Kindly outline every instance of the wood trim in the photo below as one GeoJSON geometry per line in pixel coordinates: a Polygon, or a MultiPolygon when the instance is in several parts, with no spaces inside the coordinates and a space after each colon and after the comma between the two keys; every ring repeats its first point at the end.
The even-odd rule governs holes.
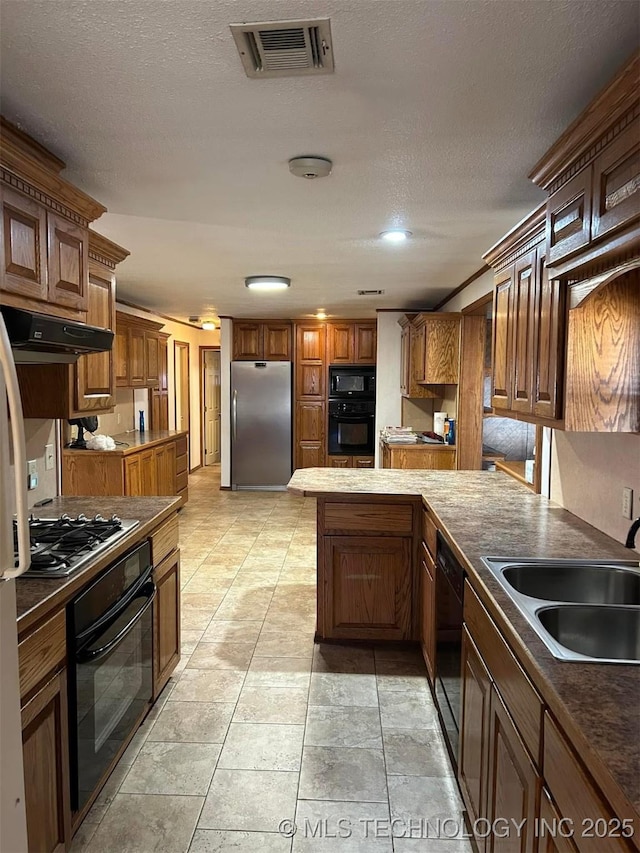
{"type": "Polygon", "coordinates": [[[99,262],[112,269],[130,255],[130,252],[102,235],[89,228],[88,249],[89,257],[99,262]]]}
{"type": "Polygon", "coordinates": [[[46,678],[50,678],[52,672],[59,666],[63,665],[66,658],[66,630],[65,611],[61,610],[50,619],[29,635],[21,640],[18,647],[20,694],[21,698],[25,697],[40,683],[46,678]]]}
{"type": "Polygon", "coordinates": [[[519,222],[484,254],[483,258],[492,268],[499,271],[510,265],[516,260],[536,247],[544,239],[545,235],[547,204],[546,199],[519,222]]]}
{"type": "Polygon", "coordinates": [[[66,168],[66,163],[55,155],[36,140],[7,119],[3,116],[0,116],[0,135],[2,138],[2,144],[4,147],[8,140],[12,140],[14,144],[19,146],[33,157],[38,160],[47,168],[51,171],[58,173],[66,168]]]}
{"type": "Polygon", "coordinates": [[[126,313],[116,311],[116,326],[131,326],[149,331],[159,332],[164,327],[162,323],[154,322],[150,320],[126,313]]]}
{"type": "Polygon", "coordinates": [[[189,469],[189,474],[192,474],[204,466],[201,464],[198,465],[189,469]]]}
{"type": "Polygon", "coordinates": [[[530,180],[547,191],[557,188],[554,183],[561,179],[559,186],[576,173],[566,166],[581,158],[581,166],[585,165],[598,151],[596,140],[601,137],[603,128],[609,128],[625,116],[639,101],[637,84],[640,74],[640,51],[636,50],[622,67],[612,81],[607,84],[569,126],[534,167],[528,176],[530,180]]]}
{"type": "Polygon", "coordinates": [[[472,303],[461,310],[461,312],[464,316],[473,315],[481,315],[486,318],[486,308],[488,305],[492,305],[493,299],[493,284],[491,290],[485,295],[479,298],[472,303]]]}
{"type": "Polygon", "coordinates": [[[489,265],[485,263],[482,267],[470,276],[453,290],[435,306],[429,310],[436,312],[451,299],[484,274],[490,269],[489,265]]]}
{"type": "MultiPolygon", "coordinates": [[[[220,346],[210,345],[212,346],[202,345],[199,348],[199,369],[200,373],[199,378],[199,409],[201,418],[200,431],[200,453],[201,463],[199,467],[205,467],[204,463],[205,459],[205,429],[204,406],[204,360],[203,356],[205,351],[216,351],[220,352],[220,346]]],[[[198,470],[194,468],[190,472],[198,470]]]]}
{"type": "MultiPolygon", "coordinates": [[[[124,299],[118,298],[117,303],[134,309],[142,311],[152,316],[162,317],[163,319],[195,329],[199,331],[203,331],[200,326],[163,313],[158,311],[124,299]]],[[[231,319],[227,317],[218,317],[217,320],[226,319],[231,319]]],[[[137,315],[128,315],[132,317],[137,315]]]]}

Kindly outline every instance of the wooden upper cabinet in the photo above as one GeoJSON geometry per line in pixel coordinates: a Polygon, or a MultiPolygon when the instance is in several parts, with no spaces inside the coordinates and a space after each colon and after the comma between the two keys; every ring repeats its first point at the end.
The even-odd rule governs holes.
{"type": "Polygon", "coordinates": [[[160,354],[158,333],[145,331],[145,375],[147,383],[158,384],[160,377],[160,354]]]}
{"type": "Polygon", "coordinates": [[[283,323],[265,322],[263,328],[263,336],[264,360],[270,360],[291,361],[291,338],[292,332],[290,323],[283,323]]]}
{"type": "Polygon", "coordinates": [[[578,174],[550,197],[547,203],[547,244],[549,251],[549,264],[555,264],[581,251],[589,244],[591,237],[591,204],[592,188],[591,184],[592,172],[588,167],[578,174]]]}
{"type": "Polygon", "coordinates": [[[342,323],[331,323],[327,324],[327,358],[328,364],[350,364],[354,363],[354,325],[348,322],[342,323]]]}
{"type": "Polygon", "coordinates": [[[2,208],[0,248],[0,290],[23,295],[36,300],[46,301],[48,296],[46,209],[29,198],[0,185],[0,201],[2,208]]]}
{"type": "MultiPolygon", "coordinates": [[[[112,408],[115,403],[115,355],[113,349],[107,352],[91,353],[78,359],[75,366],[75,394],[74,405],[78,412],[88,412],[112,408]]],[[[115,329],[115,277],[107,267],[102,268],[91,262],[88,289],[87,322],[98,327],[111,329],[115,329]]]]}
{"type": "Polygon", "coordinates": [[[410,339],[411,325],[408,317],[404,317],[399,322],[402,328],[401,336],[400,381],[401,396],[405,397],[409,396],[410,380],[410,339]]]}
{"type": "Polygon", "coordinates": [[[88,285],[88,229],[79,226],[55,214],[49,212],[47,216],[48,238],[48,298],[54,304],[67,306],[82,311],[86,310],[88,285]]]}
{"type": "Polygon", "coordinates": [[[531,412],[533,391],[536,332],[536,298],[537,294],[536,251],[534,250],[529,254],[515,262],[513,289],[512,335],[513,341],[513,374],[511,378],[512,391],[511,408],[515,411],[531,412]]]}
{"type": "Polygon", "coordinates": [[[640,219],[640,129],[637,121],[625,129],[593,162],[593,172],[592,238],[596,240],[607,235],[615,230],[640,219]]]}
{"type": "Polygon", "coordinates": [[[233,322],[233,360],[262,360],[264,356],[263,351],[263,324],[259,322],[233,322]]]}
{"type": "Polygon", "coordinates": [[[146,337],[144,328],[133,326],[129,328],[128,341],[128,382],[129,386],[141,386],[145,384],[146,350],[146,337]]]}
{"type": "Polygon", "coordinates": [[[166,383],[166,341],[168,336],[164,336],[164,342],[161,346],[160,331],[162,324],[132,315],[118,312],[116,316],[116,334],[115,341],[116,383],[117,387],[147,387],[158,388],[162,382],[166,383]]]}
{"type": "Polygon", "coordinates": [[[510,270],[496,278],[493,306],[492,375],[492,385],[491,404],[493,408],[510,410],[512,395],[513,341],[512,342],[513,326],[514,282],[513,272],[510,270]]]}
{"type": "Polygon", "coordinates": [[[457,384],[459,375],[460,335],[460,315],[433,314],[426,316],[424,321],[425,335],[425,349],[424,382],[430,384],[457,384]]]}
{"type": "Polygon", "coordinates": [[[537,276],[537,285],[535,311],[535,365],[533,373],[532,400],[532,411],[535,416],[550,419],[559,419],[562,415],[564,363],[564,349],[566,322],[566,290],[564,284],[558,280],[549,280],[546,265],[546,258],[544,249],[541,245],[536,252],[537,276]]]}
{"type": "Polygon", "coordinates": [[[322,324],[311,325],[301,324],[297,324],[296,329],[296,363],[314,363],[324,365],[325,360],[326,340],[326,326],[322,324]]]}
{"type": "Polygon", "coordinates": [[[376,363],[377,357],[377,322],[370,323],[354,323],[354,364],[367,364],[372,365],[376,363]]]}

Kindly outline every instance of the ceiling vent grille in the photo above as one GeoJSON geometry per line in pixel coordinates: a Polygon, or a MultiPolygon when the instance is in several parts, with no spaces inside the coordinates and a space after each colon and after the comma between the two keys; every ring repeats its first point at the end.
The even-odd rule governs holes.
{"type": "Polygon", "coordinates": [[[384,290],[374,289],[366,290],[360,289],[356,291],[359,296],[367,296],[382,295],[386,292],[384,290]]]}
{"type": "Polygon", "coordinates": [[[254,78],[263,78],[328,73],[334,72],[333,53],[331,39],[330,20],[326,19],[274,22],[230,25],[231,30],[247,76],[254,78]]]}

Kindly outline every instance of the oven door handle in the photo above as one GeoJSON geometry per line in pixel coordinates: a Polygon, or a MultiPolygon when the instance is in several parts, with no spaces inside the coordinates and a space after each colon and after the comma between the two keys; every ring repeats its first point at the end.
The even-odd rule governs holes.
{"type": "Polygon", "coordinates": [[[374,414],[352,415],[342,415],[338,414],[336,415],[331,415],[335,420],[340,421],[363,421],[366,419],[371,419],[375,417],[374,414]]]}
{"type": "Polygon", "coordinates": [[[105,656],[121,643],[126,636],[152,605],[157,593],[155,583],[152,582],[152,589],[144,604],[136,613],[128,623],[114,638],[104,645],[95,649],[89,648],[84,648],[76,653],[76,663],[81,664],[96,661],[105,656]]]}
{"type": "Polygon", "coordinates": [[[123,597],[84,630],[75,636],[76,645],[82,645],[86,639],[100,633],[99,629],[103,629],[113,623],[135,598],[139,597],[143,588],[147,585],[152,575],[153,567],[149,566],[141,576],[132,584],[123,597]]]}

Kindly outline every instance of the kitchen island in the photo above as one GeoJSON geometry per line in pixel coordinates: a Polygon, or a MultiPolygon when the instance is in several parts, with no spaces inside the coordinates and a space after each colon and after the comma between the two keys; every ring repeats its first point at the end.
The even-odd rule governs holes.
{"type": "Polygon", "coordinates": [[[419,641],[425,618],[419,578],[430,548],[420,540],[436,540],[428,531],[439,531],[466,571],[465,630],[467,647],[475,651],[483,675],[476,678],[470,655],[463,652],[463,696],[459,782],[471,818],[501,816],[492,798],[518,790],[517,802],[527,804],[521,817],[557,815],[573,820],[579,837],[564,849],[594,851],[638,849],[640,797],[640,668],[632,665],[562,662],[552,655],[482,560],[482,556],[628,560],[637,554],[501,472],[363,471],[304,469],[295,472],[288,486],[293,493],[318,498],[318,639],[379,640],[380,614],[387,618],[384,638],[419,641]],[[632,821],[635,838],[583,838],[588,819],[632,821]],[[506,751],[500,749],[507,723],[515,720],[514,734],[506,751]],[[512,780],[507,773],[505,756],[510,756],[508,768],[518,767],[512,780]],[[470,781],[468,756],[471,752],[476,764],[470,781]],[[403,545],[385,544],[385,540],[404,541],[403,545]]]}
{"type": "MultiPolygon", "coordinates": [[[[58,497],[44,507],[31,510],[37,518],[56,518],[65,513],[74,518],[81,513],[91,518],[97,514],[109,519],[114,513],[123,519],[136,519],[139,524],[68,577],[29,578],[27,574],[16,579],[19,671],[28,840],[30,850],[58,850],[70,847],[71,837],[180,659],[180,557],[178,545],[178,498],[58,497]],[[149,602],[144,622],[134,628],[132,622],[102,648],[88,654],[97,661],[90,680],[85,677],[76,691],[76,640],[71,629],[72,601],[99,578],[105,578],[110,567],[148,540],[146,555],[151,561],[152,571],[144,564],[154,583],[147,582],[149,602]],[[70,798],[74,775],[73,728],[68,727],[74,705],[88,702],[91,710],[83,724],[85,739],[91,731],[98,751],[113,728],[109,714],[114,714],[118,739],[102,771],[85,790],[86,801],[74,812],[70,798]],[[129,727],[120,729],[118,722],[128,696],[133,697],[136,690],[129,727]],[[89,724],[94,705],[103,702],[95,718],[95,732],[89,724]],[[144,643],[149,655],[142,658],[137,643],[144,643]],[[128,670],[124,671],[127,654],[132,662],[128,670]],[[147,685],[141,696],[137,684],[147,685]],[[117,701],[109,706],[111,691],[117,701]]],[[[133,557],[128,559],[123,575],[135,568],[133,557]]],[[[130,579],[126,591],[136,586],[130,579]]],[[[110,630],[108,621],[103,631],[110,630]]]]}

